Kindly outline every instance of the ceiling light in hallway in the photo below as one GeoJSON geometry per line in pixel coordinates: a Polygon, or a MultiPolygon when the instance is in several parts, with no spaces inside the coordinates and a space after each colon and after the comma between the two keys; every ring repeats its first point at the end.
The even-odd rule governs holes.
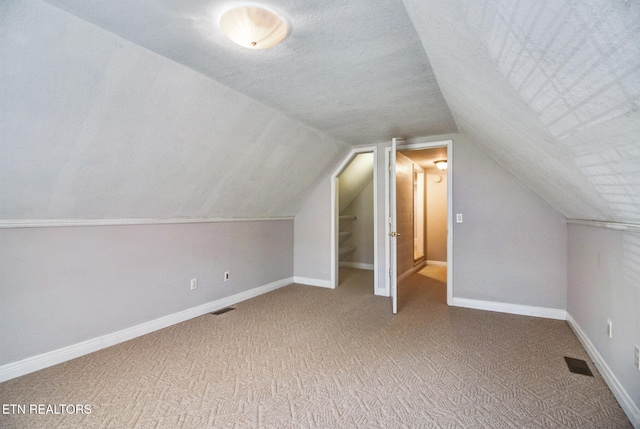
{"type": "Polygon", "coordinates": [[[437,160],[439,161],[434,161],[434,163],[438,169],[442,170],[446,170],[447,168],[447,160],[437,160]]]}

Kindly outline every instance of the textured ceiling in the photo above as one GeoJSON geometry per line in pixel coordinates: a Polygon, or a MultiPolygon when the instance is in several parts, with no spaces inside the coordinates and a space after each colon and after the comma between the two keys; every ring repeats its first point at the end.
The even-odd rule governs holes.
{"type": "Polygon", "coordinates": [[[399,152],[416,163],[424,169],[430,169],[437,168],[434,163],[439,160],[447,160],[447,147],[438,147],[440,148],[435,148],[415,150],[401,150],[397,152],[399,152]]]}
{"type": "Polygon", "coordinates": [[[284,17],[290,23],[291,33],[280,45],[261,51],[248,50],[232,43],[219,31],[218,22],[221,12],[236,2],[215,0],[151,0],[141,1],[119,0],[45,0],[48,2],[137,44],[184,65],[349,144],[367,144],[389,140],[394,136],[415,137],[456,131],[456,126],[434,78],[424,50],[401,0],[387,0],[373,4],[367,0],[338,1],[271,0],[264,2],[284,17]]]}
{"type": "Polygon", "coordinates": [[[215,26],[220,12],[234,2],[194,0],[4,0],[0,10],[0,219],[43,219],[295,216],[307,193],[353,145],[387,141],[392,137],[413,138],[460,131],[567,217],[640,223],[640,2],[627,0],[445,0],[330,1],[276,0],[267,3],[289,21],[292,33],[280,45],[264,51],[244,50],[224,38],[215,26]]]}
{"type": "Polygon", "coordinates": [[[347,208],[355,198],[359,195],[369,182],[373,181],[374,159],[373,153],[361,153],[355,157],[339,176],[338,199],[339,197],[338,206],[340,212],[347,208]]]}
{"type": "Polygon", "coordinates": [[[569,218],[640,222],[640,2],[601,0],[577,1],[565,0],[526,1],[474,0],[403,0],[420,36],[439,84],[460,130],[467,134],[497,161],[569,218]]]}

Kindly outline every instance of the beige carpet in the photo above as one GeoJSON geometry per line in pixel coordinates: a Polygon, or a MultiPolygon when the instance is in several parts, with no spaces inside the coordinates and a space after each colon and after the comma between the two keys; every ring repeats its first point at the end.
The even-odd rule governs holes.
{"type": "Polygon", "coordinates": [[[628,428],[632,427],[566,322],[446,307],[444,284],[416,273],[402,287],[403,303],[399,315],[391,316],[389,298],[373,297],[371,272],[342,270],[342,285],[335,291],[295,284],[237,305],[235,310],[219,316],[207,315],[24,377],[0,384],[0,402],[7,404],[90,404],[92,412],[88,415],[0,415],[1,428],[210,428],[628,428]],[[572,374],[567,369],[563,356],[586,359],[595,377],[572,374]]]}
{"type": "Polygon", "coordinates": [[[419,271],[419,274],[424,276],[446,284],[447,280],[447,267],[427,265],[419,271]]]}

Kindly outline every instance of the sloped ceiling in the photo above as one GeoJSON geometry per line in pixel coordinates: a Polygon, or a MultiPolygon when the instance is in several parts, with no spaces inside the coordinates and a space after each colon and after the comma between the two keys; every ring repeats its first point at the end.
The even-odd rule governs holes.
{"type": "Polygon", "coordinates": [[[353,201],[373,179],[374,163],[374,158],[373,153],[361,153],[356,156],[339,176],[338,208],[340,213],[350,205],[353,201]]]}
{"type": "Polygon", "coordinates": [[[489,154],[566,216],[574,218],[638,223],[640,219],[640,2],[600,0],[580,1],[560,0],[532,1],[466,0],[403,0],[422,41],[446,100],[461,131],[469,134],[489,154]]]}
{"type": "Polygon", "coordinates": [[[141,0],[44,0],[139,45],[193,69],[349,144],[366,144],[388,140],[400,133],[412,137],[455,131],[455,125],[434,78],[424,50],[401,0],[388,0],[374,5],[368,0],[328,0],[317,2],[306,0],[268,0],[266,4],[284,17],[291,27],[290,34],[284,42],[267,50],[255,51],[236,46],[221,33],[218,24],[221,14],[229,8],[243,2],[224,0],[141,0]]]}
{"type": "Polygon", "coordinates": [[[380,142],[401,134],[406,137],[456,131],[455,124],[434,78],[421,43],[400,0],[372,8],[366,0],[345,3],[290,0],[270,2],[291,24],[291,34],[282,44],[264,51],[247,51],[222,37],[216,19],[231,2],[196,0],[101,1],[76,0],[8,0],[0,3],[0,152],[0,219],[237,218],[295,216],[307,193],[354,144],[380,142]]]}
{"type": "Polygon", "coordinates": [[[13,1],[0,4],[0,72],[1,78],[0,109],[0,220],[33,219],[241,218],[294,216],[308,191],[349,148],[345,143],[196,72],[44,3],[37,1],[13,1]]]}
{"type": "Polygon", "coordinates": [[[216,27],[217,18],[233,2],[196,0],[112,0],[8,0],[0,3],[0,219],[73,219],[290,216],[296,213],[307,192],[354,145],[462,131],[507,169],[567,217],[640,223],[640,2],[625,0],[512,0],[424,0],[350,1],[273,0],[268,3],[291,23],[291,33],[282,44],[264,51],[247,51],[225,40],[216,27]]]}

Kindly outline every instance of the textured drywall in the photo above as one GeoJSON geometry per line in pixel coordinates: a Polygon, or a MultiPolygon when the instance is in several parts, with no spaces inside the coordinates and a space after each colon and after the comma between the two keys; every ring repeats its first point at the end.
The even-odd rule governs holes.
{"type": "Polygon", "coordinates": [[[317,280],[330,284],[331,271],[331,183],[329,173],[309,194],[294,219],[294,276],[317,280]]]}
{"type": "Polygon", "coordinates": [[[348,206],[340,210],[341,214],[356,215],[356,220],[340,220],[340,231],[348,231],[352,234],[345,238],[340,238],[340,247],[356,246],[355,251],[340,256],[340,262],[347,262],[374,266],[374,207],[373,172],[371,167],[368,182],[357,196],[352,201],[348,206]]]}
{"type": "Polygon", "coordinates": [[[569,225],[568,272],[568,297],[567,310],[635,404],[636,409],[640,408],[640,371],[634,367],[634,346],[640,346],[640,256],[640,234],[623,232],[580,225],[569,225]],[[607,320],[611,320],[613,337],[607,338],[607,320]]]}
{"type": "Polygon", "coordinates": [[[473,1],[403,0],[421,39],[445,98],[461,131],[469,134],[489,154],[567,217],[635,222],[640,222],[640,140],[640,44],[640,2],[596,0],[580,1],[559,0],[502,2],[495,0],[473,1]]]}
{"type": "Polygon", "coordinates": [[[338,189],[338,206],[341,212],[345,208],[350,205],[353,200],[357,197],[372,179],[373,175],[373,165],[374,157],[373,153],[361,153],[355,157],[339,176],[338,189]]]}
{"type": "MultiPolygon", "coordinates": [[[[566,309],[567,281],[567,228],[565,218],[514,176],[501,167],[465,135],[449,134],[414,142],[453,140],[454,177],[453,182],[453,213],[463,213],[463,224],[454,223],[454,278],[453,297],[561,309],[566,309]]],[[[294,275],[330,281],[330,218],[331,204],[330,179],[328,175],[305,203],[295,220],[294,275]]],[[[384,265],[386,235],[384,222],[378,222],[378,263],[384,265]]],[[[379,156],[377,168],[380,179],[378,183],[378,197],[384,196],[384,156],[379,156]]],[[[385,294],[386,270],[380,269],[377,294],[385,294]]],[[[385,219],[384,204],[379,204],[378,219],[385,219]]],[[[379,144],[377,153],[384,154],[386,144],[379,144]]]]}
{"type": "Polygon", "coordinates": [[[566,310],[567,282],[567,227],[565,218],[515,177],[500,166],[488,156],[472,141],[464,136],[457,136],[454,140],[453,158],[454,162],[453,175],[453,212],[463,214],[463,223],[453,223],[454,230],[453,259],[454,297],[566,310]]]}
{"type": "Polygon", "coordinates": [[[426,174],[426,247],[426,259],[429,261],[434,261],[447,262],[447,234],[448,230],[447,221],[447,184],[448,178],[446,172],[437,171],[426,174]],[[442,181],[435,183],[434,177],[440,177],[442,181]]]}
{"type": "Polygon", "coordinates": [[[1,2],[0,9],[0,208],[0,219],[72,219],[262,217],[295,215],[309,190],[347,149],[345,144],[192,70],[136,45],[50,5],[36,0],[1,2]]]}
{"type": "Polygon", "coordinates": [[[196,224],[89,227],[0,229],[0,366],[6,364],[105,335],[187,309],[291,277],[293,270],[293,220],[278,221],[209,223],[196,224]],[[191,278],[198,278],[198,289],[190,290],[191,278]],[[224,271],[230,271],[230,281],[223,282],[224,271]]]}
{"type": "Polygon", "coordinates": [[[456,131],[456,126],[435,80],[426,56],[401,0],[389,0],[374,5],[368,0],[339,1],[273,0],[267,3],[289,23],[290,34],[280,45],[264,50],[247,50],[226,39],[219,29],[218,20],[223,12],[234,4],[227,0],[154,1],[102,0],[45,0],[137,44],[187,66],[350,144],[368,144],[390,139],[398,134],[409,137],[456,131]]]}

